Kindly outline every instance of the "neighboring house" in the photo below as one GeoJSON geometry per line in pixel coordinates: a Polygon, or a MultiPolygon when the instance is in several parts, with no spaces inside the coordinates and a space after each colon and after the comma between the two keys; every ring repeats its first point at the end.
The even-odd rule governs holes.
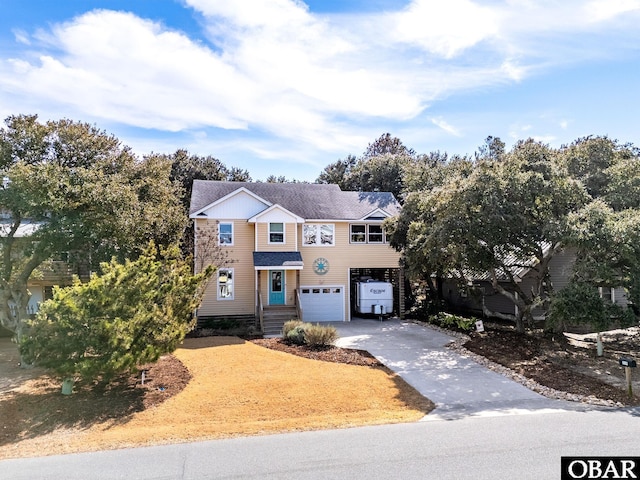
{"type": "MultiPolygon", "coordinates": [[[[62,286],[71,285],[75,276],[78,276],[83,281],[89,279],[89,268],[87,262],[69,262],[66,254],[58,258],[46,261],[37,268],[28,279],[27,286],[30,294],[30,298],[27,309],[29,314],[35,314],[38,310],[40,303],[52,297],[52,291],[54,286],[62,286]]],[[[27,238],[33,234],[38,228],[40,224],[33,222],[25,221],[18,228],[14,235],[17,241],[28,241],[23,239],[27,238]]],[[[4,221],[0,221],[0,237],[6,236],[11,223],[5,216],[4,221]]]]}
{"type": "Polygon", "coordinates": [[[394,286],[394,314],[402,316],[404,312],[403,274],[399,265],[400,254],[388,245],[382,226],[384,219],[398,214],[400,206],[390,192],[345,192],[336,185],[296,183],[261,183],[194,180],[189,217],[194,220],[196,271],[209,262],[201,261],[208,256],[207,248],[225,252],[229,260],[220,265],[206,291],[204,299],[197,313],[199,325],[209,319],[239,319],[262,326],[263,318],[271,310],[285,310],[279,321],[296,317],[308,322],[347,321],[351,319],[355,282],[364,277],[391,282],[394,286]]]}
{"type": "MultiPolygon", "coordinates": [[[[505,314],[517,315],[517,306],[509,299],[495,290],[492,285],[489,273],[483,273],[470,276],[470,285],[463,287],[456,281],[448,279],[443,282],[443,298],[455,309],[483,316],[483,304],[489,311],[505,314]]],[[[567,286],[573,271],[575,259],[575,252],[569,248],[555,254],[549,264],[549,280],[554,291],[558,291],[567,286]]],[[[529,292],[539,276],[537,258],[523,264],[513,265],[510,269],[520,287],[524,292],[529,292]]],[[[624,307],[628,304],[625,290],[621,287],[599,287],[600,296],[624,307]]],[[[538,308],[533,310],[534,319],[543,320],[545,316],[545,310],[538,308]]],[[[505,289],[513,292],[503,273],[500,278],[505,289]]],[[[513,264],[517,263],[514,259],[513,264]]]]}

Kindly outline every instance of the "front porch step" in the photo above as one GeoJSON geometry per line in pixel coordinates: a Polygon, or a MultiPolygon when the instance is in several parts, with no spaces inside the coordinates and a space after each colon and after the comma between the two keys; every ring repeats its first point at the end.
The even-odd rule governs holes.
{"type": "Polygon", "coordinates": [[[268,337],[281,336],[284,323],[290,320],[298,318],[295,306],[269,306],[264,308],[263,313],[263,336],[268,337]]]}

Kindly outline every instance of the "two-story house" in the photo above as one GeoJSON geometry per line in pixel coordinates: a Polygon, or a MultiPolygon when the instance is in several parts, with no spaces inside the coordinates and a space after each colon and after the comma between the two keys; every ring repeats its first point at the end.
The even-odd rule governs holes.
{"type": "Polygon", "coordinates": [[[384,219],[398,214],[400,206],[392,194],[385,192],[344,192],[336,185],[296,183],[263,183],[208,181],[195,180],[193,186],[189,218],[194,220],[196,271],[203,267],[207,249],[216,250],[212,255],[219,259],[222,250],[228,261],[221,261],[197,313],[200,325],[206,319],[240,319],[264,327],[263,318],[269,311],[284,311],[284,319],[296,317],[308,322],[349,321],[352,314],[354,283],[364,277],[392,283],[394,292],[394,315],[404,315],[403,274],[399,264],[400,255],[388,244],[382,226],[384,219]]]}
{"type": "MultiPolygon", "coordinates": [[[[78,252],[72,255],[67,253],[61,254],[40,264],[31,274],[27,282],[27,287],[30,295],[26,313],[33,315],[38,311],[40,303],[52,297],[53,286],[62,286],[71,285],[76,276],[83,281],[89,280],[90,273],[88,261],[83,254],[78,252]]],[[[10,236],[15,252],[20,252],[22,248],[16,248],[22,244],[31,244],[33,236],[41,226],[39,222],[23,221],[16,227],[14,223],[6,213],[0,213],[0,241],[4,244],[10,236]]],[[[9,315],[17,316],[16,306],[13,302],[9,302],[9,315]]],[[[0,336],[10,336],[8,331],[0,327],[0,336]]]]}

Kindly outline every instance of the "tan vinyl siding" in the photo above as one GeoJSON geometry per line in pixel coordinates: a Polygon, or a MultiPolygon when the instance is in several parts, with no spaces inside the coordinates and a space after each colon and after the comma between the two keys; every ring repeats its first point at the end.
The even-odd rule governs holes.
{"type": "Polygon", "coordinates": [[[296,245],[296,223],[284,223],[284,237],[285,243],[281,244],[268,242],[269,223],[256,223],[257,233],[257,246],[256,251],[297,251],[298,249],[296,245]]]}
{"type": "Polygon", "coordinates": [[[399,268],[399,253],[394,250],[387,244],[349,244],[349,223],[335,223],[335,246],[304,246],[300,248],[304,263],[304,269],[301,273],[301,285],[347,285],[349,280],[349,268],[399,268]],[[317,275],[313,270],[313,261],[318,258],[324,258],[328,260],[330,270],[324,275],[317,275]]]}
{"type": "MultiPolygon", "coordinates": [[[[400,254],[387,244],[349,244],[349,223],[342,223],[332,222],[335,226],[334,232],[335,238],[335,246],[301,246],[300,250],[304,263],[304,269],[300,275],[300,285],[342,285],[345,289],[345,311],[350,312],[350,300],[349,295],[350,291],[349,278],[350,268],[399,268],[400,254]],[[313,262],[318,258],[328,259],[329,269],[326,274],[319,275],[313,271],[313,262]]],[[[299,238],[302,238],[301,226],[299,228],[299,238]]]]}
{"type": "MultiPolygon", "coordinates": [[[[235,261],[227,266],[234,269],[234,300],[217,300],[217,274],[214,274],[206,290],[204,299],[198,311],[198,315],[202,316],[217,315],[247,315],[255,313],[255,273],[252,256],[254,241],[253,226],[242,220],[219,220],[223,222],[233,222],[233,246],[221,247],[229,250],[229,258],[235,261]]],[[[197,220],[200,227],[208,224],[215,224],[214,220],[197,220]]]]}
{"type": "MultiPolygon", "coordinates": [[[[329,279],[333,270],[344,270],[348,268],[399,268],[400,254],[387,244],[353,244],[349,243],[349,223],[334,223],[335,246],[301,246],[300,248],[305,264],[305,272],[310,267],[314,259],[321,257],[326,258],[330,264],[330,271],[324,276],[329,279]]],[[[298,233],[301,239],[301,226],[298,233]]]]}

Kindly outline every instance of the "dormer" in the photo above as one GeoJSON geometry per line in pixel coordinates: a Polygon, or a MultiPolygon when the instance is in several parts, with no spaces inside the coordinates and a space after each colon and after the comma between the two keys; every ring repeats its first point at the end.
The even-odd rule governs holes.
{"type": "Polygon", "coordinates": [[[241,187],[217,200],[194,212],[189,217],[193,219],[248,219],[270,207],[271,203],[258,196],[244,187],[241,187]]]}
{"type": "Polygon", "coordinates": [[[304,223],[305,220],[299,216],[276,204],[248,219],[248,223],[255,224],[255,238],[256,250],[260,251],[285,249],[292,250],[297,250],[298,240],[297,235],[297,225],[304,223]]]}

